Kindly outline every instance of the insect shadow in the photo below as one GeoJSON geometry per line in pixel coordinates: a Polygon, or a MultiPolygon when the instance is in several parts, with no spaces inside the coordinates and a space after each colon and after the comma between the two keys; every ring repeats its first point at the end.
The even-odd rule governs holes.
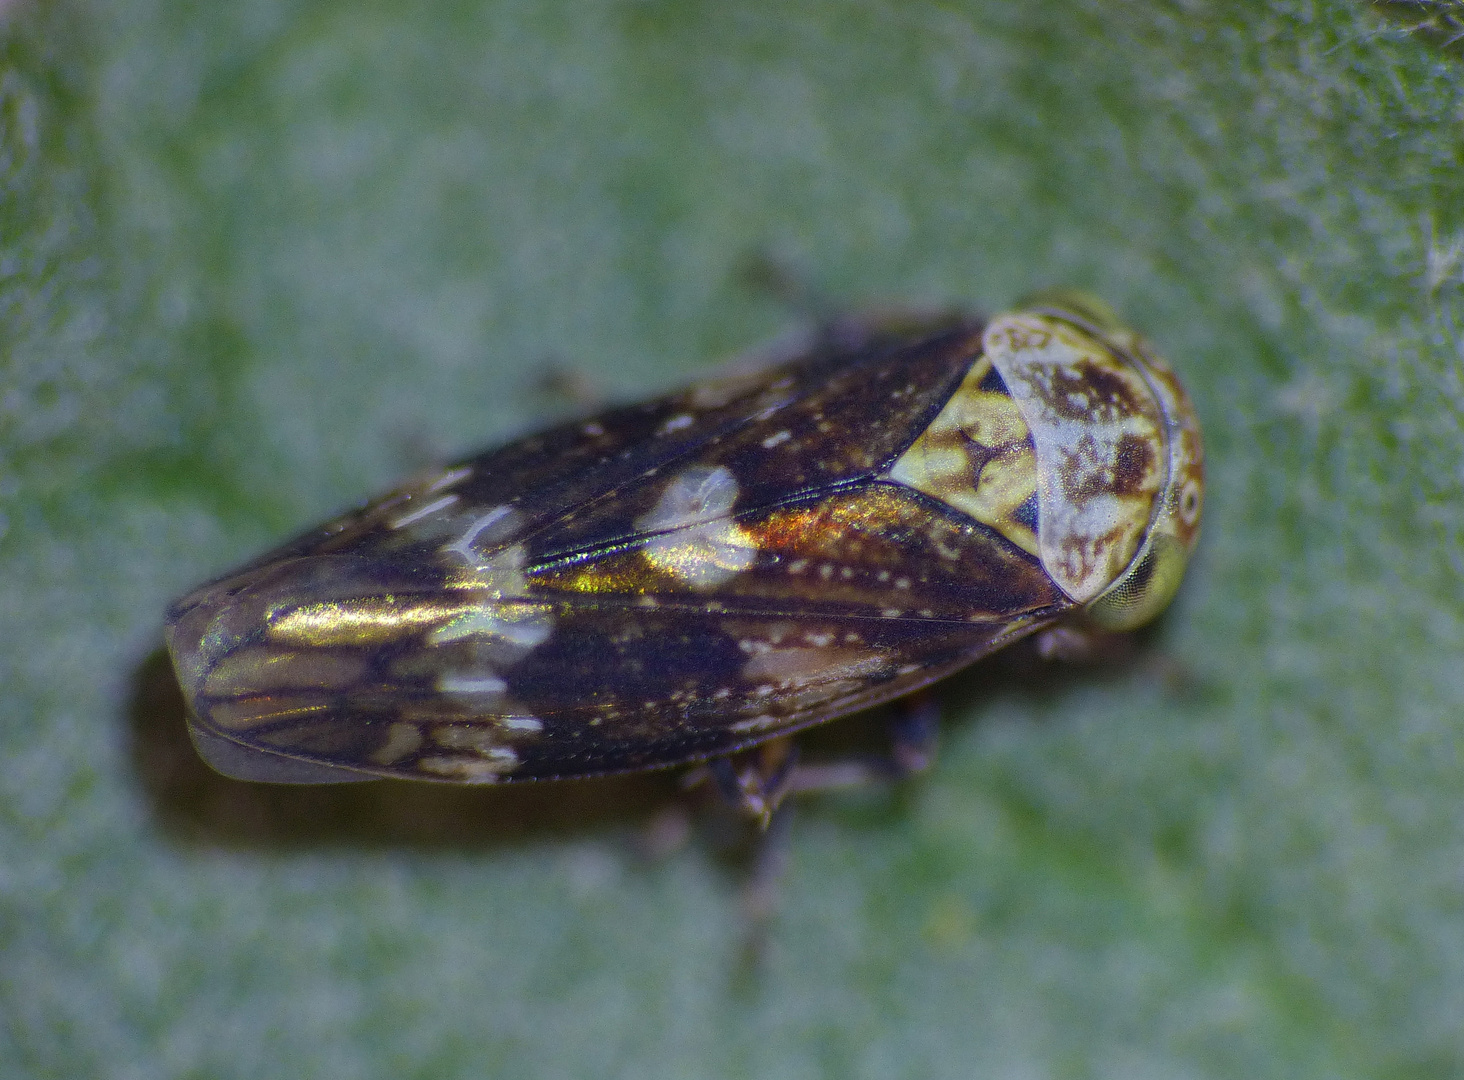
{"type": "MultiPolygon", "coordinates": [[[[165,650],[157,649],[134,669],[127,718],[132,769],[161,833],[179,845],[221,848],[283,850],[324,847],[485,850],[532,844],[555,838],[609,833],[644,839],[648,823],[686,801],[681,768],[601,778],[477,787],[386,780],[370,783],[329,785],[278,785],[237,781],[214,772],[196,753],[187,734],[187,707],[165,650]]],[[[1042,715],[1075,687],[1137,676],[1157,676],[1175,690],[1185,681],[1153,645],[1153,632],[1147,628],[1119,651],[1086,663],[1043,660],[1032,641],[1019,642],[942,683],[943,738],[949,741],[975,720],[961,718],[961,703],[1015,697],[1033,704],[1042,715]]],[[[797,738],[805,760],[836,760],[886,753],[888,707],[848,717],[801,733],[797,738]]],[[[901,813],[905,795],[930,779],[916,776],[852,800],[801,799],[800,813],[833,813],[854,823],[871,825],[901,813]]],[[[745,859],[752,833],[722,807],[707,828],[714,847],[734,864],[745,859]]]]}

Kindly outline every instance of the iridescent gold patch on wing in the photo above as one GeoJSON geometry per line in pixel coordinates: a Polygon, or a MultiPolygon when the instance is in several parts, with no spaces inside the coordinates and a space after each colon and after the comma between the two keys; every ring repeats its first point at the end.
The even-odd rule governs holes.
{"type": "Polygon", "coordinates": [[[1031,521],[1021,511],[1037,492],[1037,468],[1032,440],[1020,409],[1009,395],[990,385],[992,363],[984,357],[976,362],[938,416],[891,468],[889,477],[958,509],[990,527],[1033,556],[1039,553],[1038,538],[1031,521]]]}
{"type": "Polygon", "coordinates": [[[268,624],[267,633],[271,641],[286,645],[321,648],[336,646],[372,647],[394,642],[440,625],[471,610],[469,604],[455,598],[447,602],[435,597],[400,597],[388,595],[303,603],[278,611],[268,624]]]}

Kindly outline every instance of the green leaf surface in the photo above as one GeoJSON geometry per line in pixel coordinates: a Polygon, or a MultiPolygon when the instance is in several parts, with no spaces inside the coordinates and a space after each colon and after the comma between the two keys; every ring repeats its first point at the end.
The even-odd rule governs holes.
{"type": "Polygon", "coordinates": [[[1464,64],[1429,32],[1341,0],[1215,3],[603,2],[240,0],[18,0],[0,15],[0,905],[0,1076],[130,1077],[1433,1077],[1464,1075],[1464,527],[1460,302],[1464,284],[1464,64]],[[1128,662],[1068,673],[1016,658],[954,681],[941,762],[904,792],[821,799],[801,808],[763,962],[746,967],[738,867],[709,828],[664,858],[638,856],[635,837],[674,789],[667,778],[470,793],[396,785],[289,792],[214,779],[190,752],[159,648],[162,609],[179,592],[432,459],[511,436],[551,415],[538,377],[558,367],[619,398],[669,386],[785,328],[796,313],[746,272],[769,255],[844,308],[893,301],[1005,305],[1036,286],[1071,285],[1098,292],[1148,333],[1186,378],[1206,427],[1210,467],[1205,536],[1178,604],[1128,662]]]}

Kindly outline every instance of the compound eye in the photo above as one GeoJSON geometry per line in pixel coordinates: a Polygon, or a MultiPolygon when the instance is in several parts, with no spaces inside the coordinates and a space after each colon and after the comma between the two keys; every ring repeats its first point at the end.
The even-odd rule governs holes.
{"type": "Polygon", "coordinates": [[[1104,629],[1119,631],[1132,630],[1152,620],[1170,603],[1182,580],[1189,551],[1174,537],[1162,531],[1153,535],[1147,548],[1118,581],[1089,605],[1086,611],[1089,618],[1104,629]]]}

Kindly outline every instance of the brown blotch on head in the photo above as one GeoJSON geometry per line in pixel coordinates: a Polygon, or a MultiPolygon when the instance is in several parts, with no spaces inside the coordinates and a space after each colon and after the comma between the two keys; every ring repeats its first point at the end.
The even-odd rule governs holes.
{"type": "Polygon", "coordinates": [[[1110,420],[1123,416],[1144,413],[1144,405],[1135,398],[1132,385],[1124,378],[1107,367],[1085,359],[1075,363],[1070,370],[1054,369],[1047,405],[1061,418],[1075,420],[1110,420]]]}
{"type": "Polygon", "coordinates": [[[1111,490],[1118,495],[1137,495],[1146,491],[1149,477],[1155,465],[1156,456],[1152,441],[1133,434],[1123,434],[1117,441],[1111,490]]]}

